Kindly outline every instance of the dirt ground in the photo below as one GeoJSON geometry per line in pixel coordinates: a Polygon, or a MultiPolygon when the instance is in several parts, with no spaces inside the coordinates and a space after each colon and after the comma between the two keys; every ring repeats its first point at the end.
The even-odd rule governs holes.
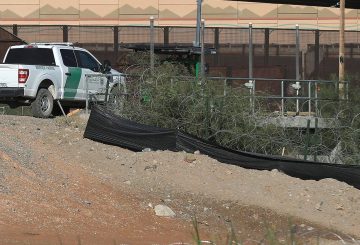
{"type": "Polygon", "coordinates": [[[329,179],[318,181],[305,181],[287,176],[277,171],[255,171],[221,163],[204,155],[161,151],[136,153],[128,150],[91,141],[82,137],[87,121],[82,117],[76,116],[65,121],[63,117],[52,119],[36,119],[31,117],[5,116],[1,115],[0,120],[0,244],[183,244],[194,244],[194,218],[196,218],[202,241],[213,241],[217,244],[224,244],[231,231],[242,244],[266,244],[266,236],[276,235],[278,240],[285,243],[289,240],[289,229],[302,244],[359,244],[356,240],[360,238],[360,191],[344,183],[329,179]],[[159,204],[166,205],[176,213],[175,217],[160,217],[155,214],[154,207],[159,204]]]}

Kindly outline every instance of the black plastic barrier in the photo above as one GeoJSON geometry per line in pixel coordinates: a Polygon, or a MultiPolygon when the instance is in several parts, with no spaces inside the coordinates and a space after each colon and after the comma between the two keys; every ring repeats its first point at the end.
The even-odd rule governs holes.
{"type": "Polygon", "coordinates": [[[155,127],[141,124],[125,119],[99,107],[93,107],[84,135],[85,138],[138,151],[148,148],[155,150],[164,150],[192,152],[199,150],[202,154],[207,155],[221,162],[239,166],[244,168],[262,170],[270,170],[277,169],[290,176],[300,178],[306,180],[318,180],[327,178],[331,178],[348,183],[348,184],[360,189],[360,166],[356,165],[346,165],[332,164],[304,161],[288,158],[236,151],[219,146],[196,137],[180,131],[155,127]]]}
{"type": "Polygon", "coordinates": [[[149,148],[155,150],[169,150],[176,151],[176,131],[140,124],[120,117],[110,112],[99,107],[94,107],[91,112],[90,117],[83,137],[108,144],[119,146],[136,151],[140,151],[146,148],[149,148]]]}

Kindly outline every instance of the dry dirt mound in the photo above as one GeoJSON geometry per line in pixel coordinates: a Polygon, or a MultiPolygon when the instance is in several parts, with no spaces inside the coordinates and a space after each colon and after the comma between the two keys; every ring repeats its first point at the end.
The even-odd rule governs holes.
{"type": "Polygon", "coordinates": [[[261,240],[267,227],[285,231],[289,229],[289,216],[300,239],[314,239],[317,235],[331,240],[338,235],[344,238],[351,237],[360,238],[360,213],[358,209],[360,201],[360,191],[346,184],[330,179],[319,181],[305,181],[293,178],[276,171],[262,171],[248,170],[220,163],[206,156],[161,151],[136,153],[117,147],[105,145],[82,138],[85,122],[77,118],[66,124],[63,118],[44,120],[27,117],[0,116],[0,244],[20,244],[24,241],[35,241],[35,244],[44,244],[51,239],[62,244],[107,244],[125,243],[138,244],[192,242],[191,232],[193,231],[191,220],[195,215],[206,238],[221,241],[226,233],[226,229],[232,224],[237,235],[242,241],[261,240]],[[156,217],[153,207],[159,204],[166,205],[174,211],[176,216],[172,218],[156,217]]]}

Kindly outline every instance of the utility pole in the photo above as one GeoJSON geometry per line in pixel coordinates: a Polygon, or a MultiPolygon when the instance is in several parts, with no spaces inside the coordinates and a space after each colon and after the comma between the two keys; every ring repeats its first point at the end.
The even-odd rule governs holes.
{"type": "Polygon", "coordinates": [[[339,98],[344,100],[345,96],[344,88],[345,72],[345,0],[340,0],[340,27],[339,46],[339,98]]]}

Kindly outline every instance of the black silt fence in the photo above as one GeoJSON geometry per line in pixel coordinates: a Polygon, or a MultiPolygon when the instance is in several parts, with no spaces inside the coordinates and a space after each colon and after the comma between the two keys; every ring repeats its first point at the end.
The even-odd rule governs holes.
{"type": "Polygon", "coordinates": [[[296,160],[288,158],[251,153],[231,150],[201,139],[178,130],[166,129],[140,124],[120,117],[100,107],[95,107],[92,111],[83,137],[93,140],[130,149],[136,151],[140,151],[146,148],[154,150],[167,150],[193,152],[198,150],[203,154],[207,155],[221,162],[238,166],[249,169],[266,170],[270,170],[277,169],[290,176],[307,180],[319,180],[327,178],[331,178],[348,183],[348,184],[360,189],[360,166],[356,165],[348,165],[330,164],[306,161],[296,160]]]}

